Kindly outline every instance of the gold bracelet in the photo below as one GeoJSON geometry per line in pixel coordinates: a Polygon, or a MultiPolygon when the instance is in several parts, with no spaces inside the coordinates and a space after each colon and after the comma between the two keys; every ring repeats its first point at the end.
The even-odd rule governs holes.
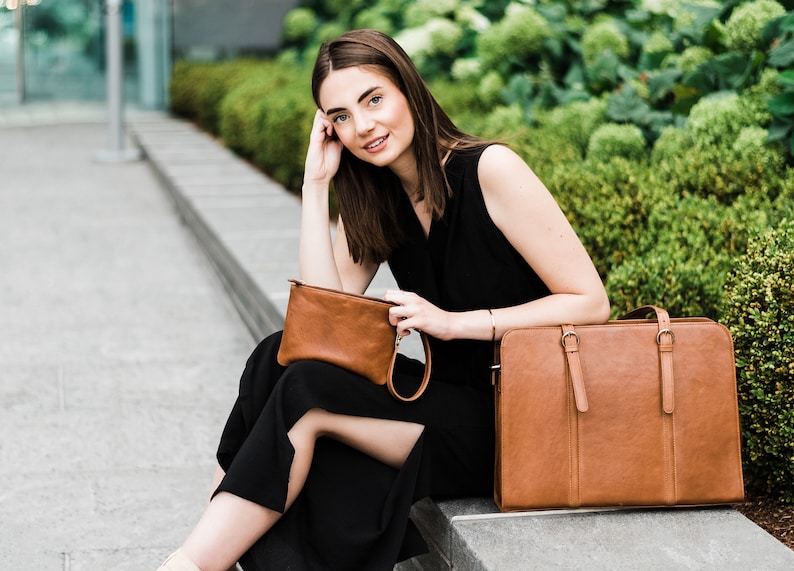
{"type": "Polygon", "coordinates": [[[488,312],[490,316],[492,327],[492,342],[496,341],[495,340],[496,328],[495,321],[493,313],[491,309],[487,309],[488,312]]]}

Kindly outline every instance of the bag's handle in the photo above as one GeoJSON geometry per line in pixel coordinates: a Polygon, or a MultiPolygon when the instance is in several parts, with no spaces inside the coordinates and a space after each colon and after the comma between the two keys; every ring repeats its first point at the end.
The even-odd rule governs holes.
{"type": "Polygon", "coordinates": [[[425,358],[425,368],[422,381],[416,392],[411,397],[405,397],[399,394],[394,386],[393,374],[399,347],[402,337],[398,335],[395,340],[394,351],[390,363],[387,375],[387,387],[391,395],[398,400],[405,402],[411,402],[416,400],[423,394],[429,383],[432,365],[430,348],[428,339],[424,333],[418,332],[422,341],[425,358]]]}
{"type": "Polygon", "coordinates": [[[662,387],[663,409],[665,413],[672,414],[675,408],[674,395],[673,354],[673,345],[675,341],[675,336],[671,328],[671,322],[667,311],[656,306],[646,305],[637,308],[619,318],[620,320],[631,319],[643,319],[653,312],[656,316],[658,324],[658,331],[656,339],[660,356],[660,362],[662,387]]]}

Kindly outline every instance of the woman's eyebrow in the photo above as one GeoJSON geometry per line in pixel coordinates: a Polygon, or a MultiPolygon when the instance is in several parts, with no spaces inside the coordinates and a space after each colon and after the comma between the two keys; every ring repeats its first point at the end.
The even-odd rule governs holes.
{"type": "MultiPolygon", "coordinates": [[[[366,98],[373,92],[382,88],[379,86],[373,86],[362,93],[356,102],[360,103],[366,98]]],[[[343,108],[333,108],[325,111],[326,115],[331,115],[338,112],[346,110],[343,108]]]]}

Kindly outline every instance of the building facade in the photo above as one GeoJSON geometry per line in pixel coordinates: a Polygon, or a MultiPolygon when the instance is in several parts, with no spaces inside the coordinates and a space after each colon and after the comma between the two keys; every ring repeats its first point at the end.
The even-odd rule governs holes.
{"type": "MultiPolygon", "coordinates": [[[[127,102],[142,108],[161,109],[167,107],[168,81],[174,59],[181,58],[218,60],[241,55],[266,55],[279,50],[282,17],[297,4],[297,0],[238,0],[231,2],[216,0],[124,0],[122,4],[124,81],[124,95],[127,102]]],[[[104,0],[0,0],[0,105],[45,101],[102,101],[105,97],[106,12],[104,0]]]]}

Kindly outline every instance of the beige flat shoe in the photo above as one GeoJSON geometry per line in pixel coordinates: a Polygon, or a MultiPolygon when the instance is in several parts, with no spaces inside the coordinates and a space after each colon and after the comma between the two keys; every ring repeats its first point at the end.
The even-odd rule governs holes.
{"type": "Polygon", "coordinates": [[[200,571],[202,570],[179,549],[167,558],[157,571],[200,571]]]}

